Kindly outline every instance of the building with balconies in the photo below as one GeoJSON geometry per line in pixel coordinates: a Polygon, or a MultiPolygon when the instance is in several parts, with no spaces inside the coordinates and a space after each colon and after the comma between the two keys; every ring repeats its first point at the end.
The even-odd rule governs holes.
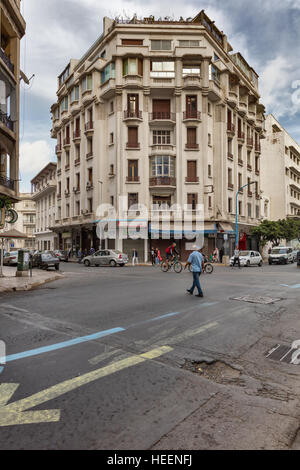
{"type": "MultiPolygon", "coordinates": [[[[173,227],[174,213],[171,207],[178,203],[182,208],[187,204],[193,216],[198,203],[204,205],[205,223],[205,250],[211,252],[216,246],[225,248],[225,254],[232,254],[234,243],[235,197],[239,187],[250,181],[256,183],[257,193],[243,192],[238,201],[239,231],[248,234],[248,248],[252,247],[251,228],[261,220],[259,196],[260,192],[260,139],[264,138],[264,107],[260,102],[257,74],[239,53],[234,54],[225,34],[202,11],[193,20],[163,21],[150,18],[126,20],[104,18],[103,34],[80,60],[72,60],[58,79],[57,101],[51,108],[53,124],[51,136],[57,140],[57,214],[53,228],[59,235],[61,248],[98,248],[99,244],[96,234],[96,209],[101,203],[112,204],[120,215],[119,196],[125,196],[129,204],[144,203],[151,213],[169,213],[173,227]]],[[[118,237],[109,241],[105,246],[129,252],[134,248],[138,250],[140,259],[147,259],[151,241],[143,240],[123,240],[118,237]]],[[[160,237],[152,242],[163,250],[177,234],[173,228],[169,240],[163,239],[163,229],[160,225],[156,232],[160,237]]],[[[187,254],[188,242],[183,238],[177,242],[183,255],[187,254]]],[[[152,228],[150,223],[148,227],[151,236],[152,228]]]]}
{"type": "Polygon", "coordinates": [[[263,158],[261,168],[261,182],[264,193],[269,197],[270,203],[270,220],[276,220],[289,218],[300,219],[300,146],[289,134],[273,115],[269,114],[266,119],[266,138],[262,143],[261,150],[263,154],[263,158]]]}
{"type": "Polygon", "coordinates": [[[25,33],[25,22],[20,12],[20,0],[0,0],[0,196],[6,195],[13,201],[18,200],[19,182],[19,94],[20,72],[20,41],[25,33]]]}
{"type": "MultiPolygon", "coordinates": [[[[22,239],[15,239],[7,241],[7,246],[8,250],[12,251],[25,248],[31,250],[35,249],[35,240],[36,218],[36,205],[31,193],[20,193],[18,198],[18,202],[14,203],[14,208],[18,214],[18,220],[14,224],[10,225],[9,229],[14,229],[21,233],[26,235],[26,238],[22,239]]],[[[5,227],[6,230],[8,227],[5,227]]]]}
{"type": "Polygon", "coordinates": [[[32,187],[32,199],[35,203],[36,207],[36,225],[34,234],[36,242],[35,247],[39,250],[54,250],[58,249],[58,238],[56,234],[49,229],[55,222],[56,190],[57,164],[53,162],[49,162],[31,181],[32,187]]]}

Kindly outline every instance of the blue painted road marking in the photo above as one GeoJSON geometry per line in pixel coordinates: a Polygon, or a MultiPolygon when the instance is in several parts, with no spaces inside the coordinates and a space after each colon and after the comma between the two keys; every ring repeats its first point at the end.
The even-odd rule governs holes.
{"type": "Polygon", "coordinates": [[[281,286],[290,288],[291,289],[296,289],[300,288],[300,284],[290,285],[281,284],[281,286]]]}

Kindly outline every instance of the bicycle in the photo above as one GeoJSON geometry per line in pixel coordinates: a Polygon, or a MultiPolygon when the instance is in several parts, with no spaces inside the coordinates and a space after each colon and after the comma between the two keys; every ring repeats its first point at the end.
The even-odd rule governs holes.
{"type": "Polygon", "coordinates": [[[161,269],[163,272],[167,272],[171,270],[173,266],[173,268],[174,272],[178,273],[178,274],[182,272],[183,268],[183,266],[181,262],[180,263],[176,255],[172,261],[166,260],[161,264],[161,269]]]}
{"type": "MultiPolygon", "coordinates": [[[[212,264],[207,262],[205,263],[204,264],[204,272],[207,274],[212,274],[214,270],[214,268],[212,264]]],[[[189,272],[193,273],[192,265],[189,265],[188,270],[189,268],[189,272]]]]}

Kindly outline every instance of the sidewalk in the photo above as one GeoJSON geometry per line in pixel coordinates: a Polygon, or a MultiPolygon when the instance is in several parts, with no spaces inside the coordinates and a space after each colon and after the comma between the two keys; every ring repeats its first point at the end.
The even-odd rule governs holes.
{"type": "Polygon", "coordinates": [[[42,285],[46,283],[61,279],[65,276],[56,272],[50,271],[46,271],[35,269],[32,272],[32,278],[29,272],[29,277],[21,278],[16,278],[16,267],[4,267],[3,270],[4,278],[0,278],[0,293],[6,292],[23,291],[27,291],[33,289],[42,285]]]}

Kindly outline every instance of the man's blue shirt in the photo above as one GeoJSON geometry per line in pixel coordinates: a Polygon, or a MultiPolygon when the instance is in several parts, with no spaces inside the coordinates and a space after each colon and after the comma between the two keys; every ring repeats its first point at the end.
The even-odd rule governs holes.
{"type": "Polygon", "coordinates": [[[202,272],[202,264],[204,260],[203,256],[200,252],[196,251],[194,251],[190,256],[188,260],[189,263],[191,263],[193,272],[202,272]]]}

